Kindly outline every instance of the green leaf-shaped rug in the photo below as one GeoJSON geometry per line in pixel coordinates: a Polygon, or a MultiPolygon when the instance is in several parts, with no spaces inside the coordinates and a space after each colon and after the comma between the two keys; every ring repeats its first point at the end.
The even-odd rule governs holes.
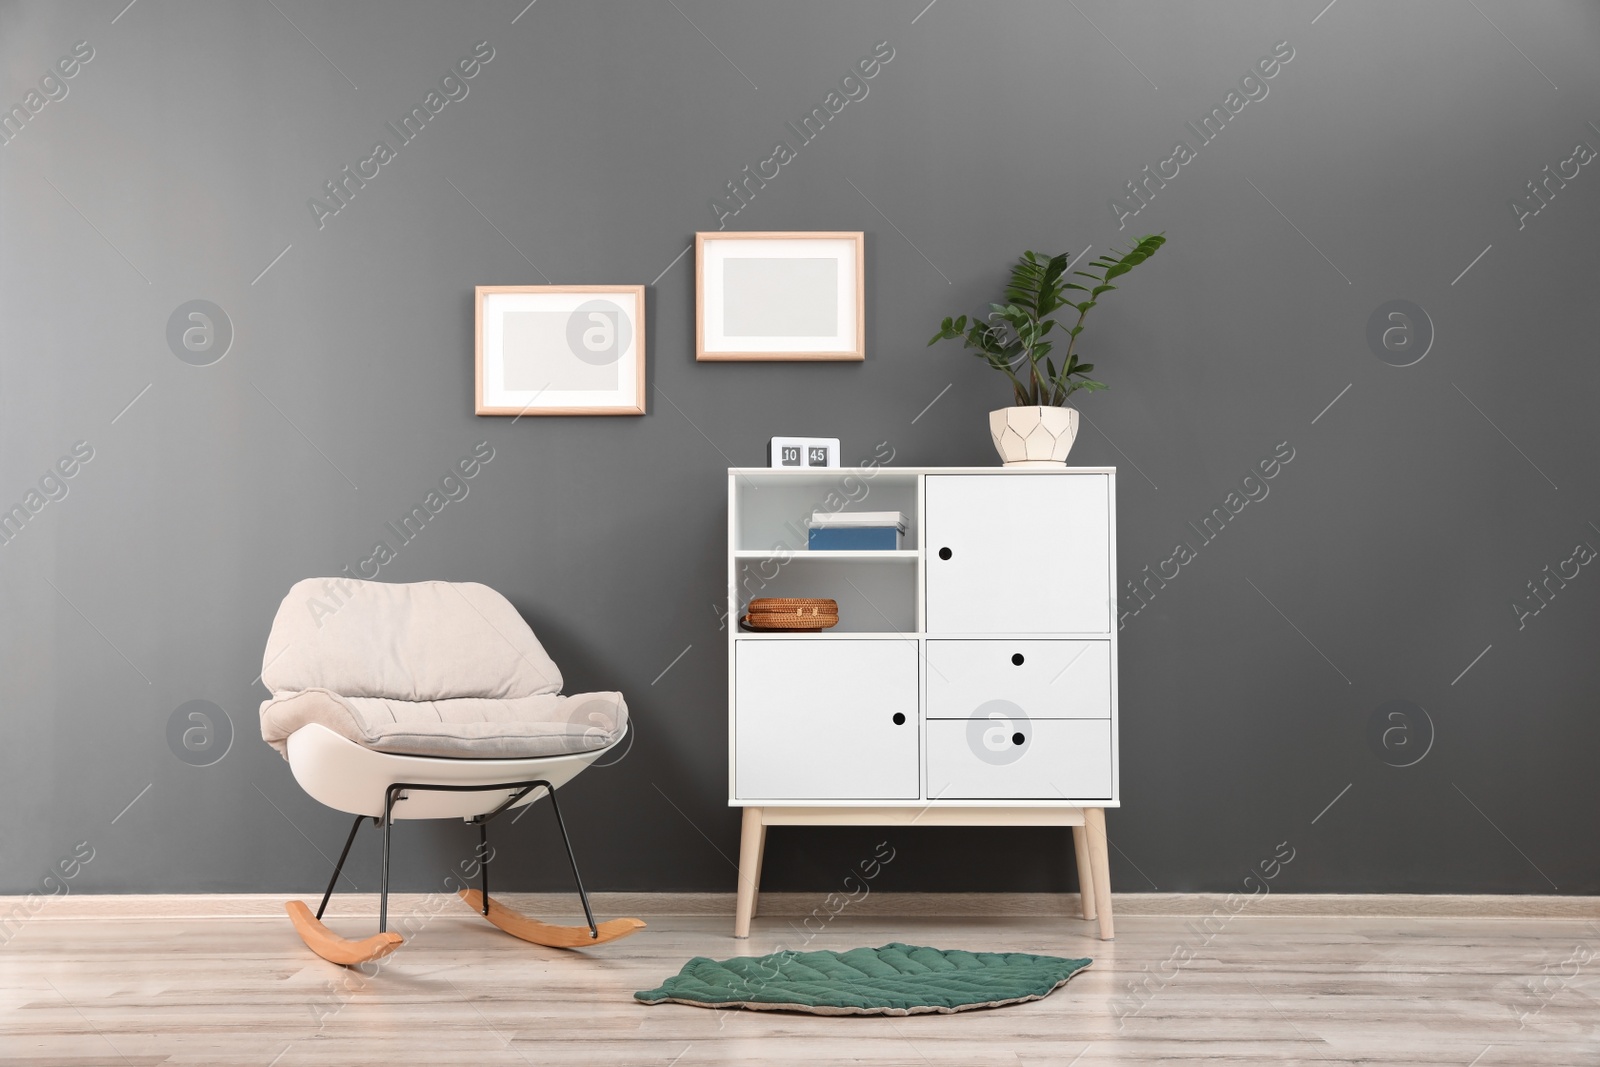
{"type": "Polygon", "coordinates": [[[1091,965],[1092,959],[1073,959],[1017,953],[972,953],[892,943],[878,948],[860,948],[847,951],[780,952],[760,957],[738,957],[720,961],[697,956],[659,988],[636,993],[635,998],[648,1004],[670,1002],[706,1007],[741,1007],[760,1010],[787,1010],[828,1015],[949,1013],[1041,999],[1091,965]]]}

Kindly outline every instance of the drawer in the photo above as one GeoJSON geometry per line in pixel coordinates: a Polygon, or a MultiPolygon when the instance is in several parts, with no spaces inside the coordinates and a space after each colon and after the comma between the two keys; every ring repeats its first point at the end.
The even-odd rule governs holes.
{"type": "Polygon", "coordinates": [[[931,719],[967,719],[990,701],[1001,700],[1020,707],[1029,719],[1109,719],[1111,714],[1111,653],[1109,641],[1078,641],[930,640],[926,642],[927,717],[931,719]]]}
{"type": "Polygon", "coordinates": [[[1008,720],[1002,717],[964,720],[929,720],[926,724],[927,795],[931,799],[1057,800],[1105,801],[1112,798],[1112,774],[1111,723],[1107,720],[1008,720]]]}

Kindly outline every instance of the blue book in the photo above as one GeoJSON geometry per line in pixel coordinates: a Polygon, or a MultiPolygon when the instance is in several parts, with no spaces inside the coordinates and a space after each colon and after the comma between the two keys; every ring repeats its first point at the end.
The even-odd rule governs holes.
{"type": "Polygon", "coordinates": [[[808,530],[808,548],[812,550],[897,550],[901,547],[899,530],[893,526],[856,526],[852,527],[813,527],[808,530]]]}

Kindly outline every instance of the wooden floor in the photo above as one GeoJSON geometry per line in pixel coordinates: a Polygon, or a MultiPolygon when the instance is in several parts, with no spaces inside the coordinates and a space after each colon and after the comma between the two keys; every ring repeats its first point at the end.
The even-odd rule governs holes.
{"type": "MultiPolygon", "coordinates": [[[[8,1067],[142,1065],[566,1065],[831,1064],[938,1065],[1263,1064],[1600,1065],[1600,924],[1578,920],[1238,917],[1227,920],[1119,915],[1116,942],[1099,942],[1090,922],[1015,918],[903,919],[842,914],[811,935],[794,919],[759,917],[747,943],[730,938],[731,916],[650,917],[647,931],[586,953],[546,949],[515,941],[457,904],[414,920],[421,928],[370,977],[317,960],[300,942],[286,919],[29,920],[0,951],[0,1062],[8,1067]],[[899,940],[948,948],[1030,951],[1095,959],[1094,967],[1042,1002],[952,1016],[838,1018],[639,1005],[630,994],[658,984],[693,956],[755,954],[786,947],[840,949],[899,940]]],[[[373,932],[370,918],[333,920],[349,936],[373,932]]]]}

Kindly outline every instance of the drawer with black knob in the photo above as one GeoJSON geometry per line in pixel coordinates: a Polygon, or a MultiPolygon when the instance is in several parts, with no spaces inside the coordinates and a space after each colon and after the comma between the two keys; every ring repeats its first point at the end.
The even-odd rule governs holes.
{"type": "Polygon", "coordinates": [[[1012,705],[1030,719],[1110,719],[1112,702],[1111,642],[1104,640],[978,640],[930,640],[926,642],[926,718],[931,719],[968,719],[994,701],[1012,705]]]}
{"type": "Polygon", "coordinates": [[[1114,794],[1110,720],[1024,719],[1006,715],[1001,708],[991,714],[962,720],[929,720],[926,724],[926,787],[929,798],[948,799],[1103,801],[1114,794]]]}

